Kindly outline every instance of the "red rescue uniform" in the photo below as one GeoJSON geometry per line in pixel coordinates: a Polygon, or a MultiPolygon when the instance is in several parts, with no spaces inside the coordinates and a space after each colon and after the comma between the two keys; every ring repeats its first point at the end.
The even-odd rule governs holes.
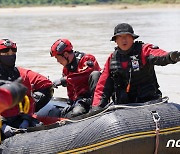
{"type": "MultiPolygon", "coordinates": [[[[52,82],[43,76],[38,73],[34,72],[30,70],[25,69],[20,67],[18,67],[18,70],[20,74],[20,77],[22,77],[22,84],[28,88],[26,96],[27,95],[29,97],[30,103],[30,109],[28,113],[30,115],[32,115],[34,112],[34,100],[32,96],[32,92],[35,90],[36,90],[47,87],[53,84],[52,83],[52,82]],[[33,88],[32,86],[33,84],[33,88]]],[[[11,117],[15,116],[19,114],[19,107],[17,104],[16,106],[3,112],[1,115],[5,117],[11,117]]]]}
{"type": "Polygon", "coordinates": [[[74,101],[79,98],[78,97],[82,96],[89,91],[88,81],[89,79],[89,75],[94,71],[100,71],[101,69],[96,59],[93,55],[89,54],[86,54],[79,60],[77,68],[75,72],[69,71],[65,66],[63,69],[63,75],[67,77],[67,91],[69,99],[74,101]],[[93,66],[89,66],[88,63],[89,61],[93,63],[93,66]]]}
{"type": "Polygon", "coordinates": [[[115,90],[115,80],[113,80],[112,71],[113,67],[119,69],[120,75],[118,79],[120,86],[120,93],[124,92],[127,97],[132,96],[134,98],[130,101],[126,103],[132,103],[137,101],[138,99],[137,98],[143,97],[142,94],[147,94],[148,97],[148,93],[152,92],[156,93],[158,91],[159,85],[158,85],[154,69],[154,65],[158,65],[163,66],[174,63],[170,58],[169,53],[151,44],[143,44],[142,42],[137,45],[139,46],[135,51],[135,49],[131,51],[127,54],[125,54],[119,51],[116,51],[109,56],[109,57],[105,64],[104,69],[100,77],[97,85],[95,90],[93,103],[92,106],[98,106],[103,107],[107,105],[110,99],[110,98],[115,90]],[[118,58],[114,58],[114,67],[112,64],[112,60],[113,54],[116,52],[115,56],[119,55],[119,57],[118,58]],[[127,87],[130,88],[128,92],[126,90],[127,87]],[[129,84],[132,86],[128,87],[128,85],[129,84]],[[130,71],[131,69],[131,75],[130,73],[129,69],[130,71]]]}

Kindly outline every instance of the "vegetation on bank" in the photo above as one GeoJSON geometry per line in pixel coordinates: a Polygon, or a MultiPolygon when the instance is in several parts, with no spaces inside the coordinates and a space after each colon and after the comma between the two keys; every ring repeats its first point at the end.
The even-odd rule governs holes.
{"type": "Polygon", "coordinates": [[[180,5],[180,0],[0,0],[0,7],[8,7],[29,6],[44,6],[61,5],[82,5],[99,4],[138,4],[155,3],[179,3],[180,5]]]}

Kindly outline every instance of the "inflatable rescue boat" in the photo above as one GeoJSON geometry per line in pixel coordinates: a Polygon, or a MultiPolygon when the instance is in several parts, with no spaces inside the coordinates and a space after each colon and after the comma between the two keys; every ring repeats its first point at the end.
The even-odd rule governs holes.
{"type": "Polygon", "coordinates": [[[180,104],[168,102],[167,98],[150,102],[136,104],[112,105],[100,111],[96,111],[95,113],[90,113],[74,119],[58,119],[62,121],[57,121],[58,109],[59,107],[63,107],[65,100],[54,98],[37,114],[37,117],[52,117],[56,118],[57,123],[52,123],[48,125],[37,128],[29,128],[27,132],[18,134],[3,141],[0,147],[1,153],[6,154],[34,154],[75,153],[120,154],[151,154],[155,153],[162,154],[180,154],[180,104]]]}

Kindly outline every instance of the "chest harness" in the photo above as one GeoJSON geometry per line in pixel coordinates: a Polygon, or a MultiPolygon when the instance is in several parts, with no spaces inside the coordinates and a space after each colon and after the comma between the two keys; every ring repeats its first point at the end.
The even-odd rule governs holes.
{"type": "Polygon", "coordinates": [[[66,68],[69,70],[67,71],[74,72],[77,70],[78,66],[78,64],[81,59],[85,54],[81,52],[78,51],[74,51],[75,56],[74,57],[74,58],[70,64],[66,65],[66,68]]]}

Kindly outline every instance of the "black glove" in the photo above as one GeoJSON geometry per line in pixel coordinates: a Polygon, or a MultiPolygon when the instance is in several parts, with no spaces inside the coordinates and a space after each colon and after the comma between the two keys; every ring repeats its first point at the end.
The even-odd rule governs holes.
{"type": "Polygon", "coordinates": [[[84,108],[88,108],[92,105],[92,101],[91,98],[81,98],[83,99],[79,99],[76,101],[76,105],[78,103],[83,105],[84,106],[86,107],[84,108]]]}
{"type": "Polygon", "coordinates": [[[69,111],[70,112],[72,108],[73,107],[69,105],[67,106],[62,109],[61,108],[61,112],[60,117],[66,117],[66,113],[67,115],[69,111]]]}
{"type": "Polygon", "coordinates": [[[87,111],[85,107],[83,107],[85,106],[79,103],[77,104],[76,104],[72,110],[71,115],[71,117],[74,117],[87,113],[87,111]]]}
{"type": "Polygon", "coordinates": [[[7,138],[12,136],[16,134],[15,133],[16,128],[14,128],[8,125],[4,124],[2,126],[2,132],[5,136],[7,138]]]}
{"type": "Polygon", "coordinates": [[[6,84],[2,85],[1,88],[4,88],[8,90],[11,94],[13,99],[11,100],[13,100],[12,105],[11,107],[15,105],[21,101],[22,101],[26,93],[27,89],[25,86],[20,83],[21,82],[21,78],[18,79],[13,82],[6,84]]]}
{"type": "Polygon", "coordinates": [[[54,87],[57,88],[59,88],[57,87],[62,85],[64,87],[68,86],[67,85],[66,78],[65,77],[61,77],[61,78],[54,81],[53,82],[54,87]]]}
{"type": "Polygon", "coordinates": [[[89,60],[86,62],[87,66],[92,67],[94,66],[94,62],[90,60],[89,60]]]}
{"type": "Polygon", "coordinates": [[[33,93],[33,97],[35,101],[36,102],[37,102],[46,96],[41,92],[37,91],[33,93]]]}
{"type": "Polygon", "coordinates": [[[176,51],[174,51],[170,53],[170,57],[173,62],[177,62],[180,61],[180,52],[176,51]]]}

